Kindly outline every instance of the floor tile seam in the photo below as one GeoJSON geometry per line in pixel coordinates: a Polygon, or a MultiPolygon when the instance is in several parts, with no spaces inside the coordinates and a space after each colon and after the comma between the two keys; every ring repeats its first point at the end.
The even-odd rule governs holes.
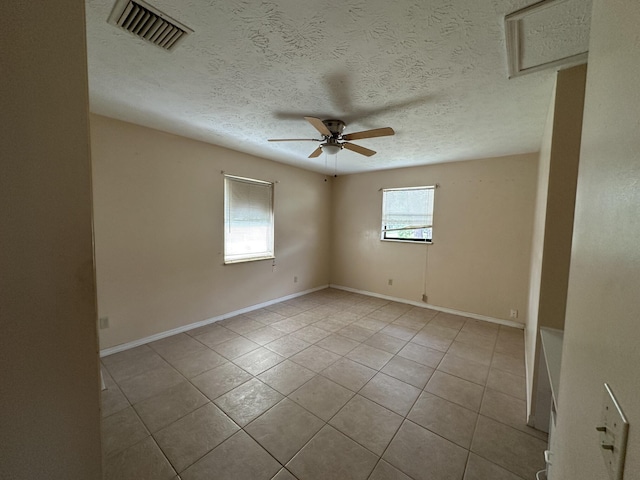
{"type": "Polygon", "coordinates": [[[282,357],[282,360],[281,360],[256,374],[253,373],[247,370],[251,365],[255,365],[257,362],[252,363],[252,364],[247,367],[244,367],[232,361],[230,362],[250,375],[254,376],[256,378],[263,373],[280,364],[287,360],[287,358],[275,352],[271,352],[282,357]]]}
{"type": "MultiPolygon", "coordinates": [[[[240,426],[240,429],[244,431],[248,435],[255,441],[261,445],[257,438],[254,438],[251,434],[246,428],[250,426],[254,422],[266,414],[280,404],[284,400],[286,399],[293,403],[297,406],[303,409],[307,413],[311,415],[324,424],[317,430],[319,431],[329,422],[326,422],[315,414],[304,407],[288,396],[284,396],[284,398],[279,401],[260,414],[259,416],[253,419],[244,426],[240,426]]],[[[276,459],[284,468],[284,464],[276,459]]],[[[304,447],[301,447],[297,450],[299,451],[304,447]]],[[[291,460],[290,458],[287,462],[291,460]]]]}
{"type": "Polygon", "coordinates": [[[434,392],[428,391],[427,388],[429,381],[422,390],[424,392],[437,397],[448,402],[456,405],[471,411],[479,415],[480,413],[479,411],[482,405],[482,401],[484,397],[484,393],[487,387],[483,387],[483,391],[478,409],[478,411],[475,411],[468,407],[455,402],[450,399],[444,397],[434,392]]]}
{"type": "MultiPolygon", "coordinates": [[[[370,480],[378,465],[383,461],[387,463],[393,467],[391,468],[393,468],[399,471],[411,480],[416,480],[415,477],[411,476],[393,465],[389,462],[383,459],[381,454],[380,455],[372,471],[367,478],[367,480],[370,480]]],[[[393,439],[394,437],[395,439],[395,433],[394,435],[393,439]]],[[[390,441],[389,444],[391,443],[390,441]]]]}
{"type": "Polygon", "coordinates": [[[185,414],[174,420],[168,424],[159,429],[154,432],[149,433],[155,440],[157,434],[166,429],[172,426],[186,417],[203,408],[210,404],[219,410],[232,422],[237,426],[241,428],[226,412],[211,400],[206,397],[208,401],[204,404],[197,407],[191,411],[185,414]]]}
{"type": "MultiPolygon", "coordinates": [[[[177,362],[185,358],[186,356],[195,351],[190,349],[185,353],[182,354],[176,358],[172,360],[170,360],[164,355],[154,349],[157,355],[158,355],[169,364],[173,367],[177,369],[172,363],[172,362],[177,362]]],[[[200,343],[205,348],[219,355],[221,355],[220,354],[216,352],[210,347],[201,343],[202,342],[197,342],[200,343]]],[[[197,341],[199,340],[195,339],[193,339],[197,341]]],[[[194,337],[189,337],[192,338],[194,337]]]]}
{"type": "MultiPolygon", "coordinates": [[[[206,398],[212,403],[218,398],[223,395],[236,388],[242,385],[243,385],[251,379],[248,379],[228,390],[227,390],[213,399],[212,399],[200,388],[194,383],[192,382],[188,379],[189,383],[195,388],[206,398]]],[[[214,368],[218,368],[224,366],[224,364],[214,368]]],[[[214,369],[210,369],[206,373],[214,369]]],[[[233,362],[229,362],[227,363],[231,363],[233,362]]],[[[250,376],[254,377],[253,375],[250,376]]]]}
{"type": "MultiPolygon", "coordinates": [[[[398,428],[394,435],[381,455],[380,454],[380,459],[384,460],[384,456],[387,451],[395,439],[395,438],[405,422],[409,422],[419,428],[426,430],[442,439],[451,444],[466,451],[467,453],[467,460],[465,460],[465,466],[471,452],[470,449],[461,446],[454,442],[431,430],[420,425],[409,418],[405,417],[398,428]]],[[[390,462],[386,460],[385,461],[412,479],[415,479],[401,467],[390,462]]],[[[413,408],[413,405],[409,412],[410,413],[413,408]]],[[[415,401],[414,404],[415,407],[415,401]]]]}
{"type": "MultiPolygon", "coordinates": [[[[125,448],[112,453],[105,458],[113,457],[115,454],[120,453],[124,451],[146,439],[150,436],[153,436],[149,429],[133,406],[129,406],[138,420],[145,430],[147,434],[144,438],[125,448]]],[[[102,431],[102,424],[101,426],[101,433],[102,431]]],[[[104,418],[109,418],[108,416],[104,418]]]]}
{"type": "MultiPolygon", "coordinates": [[[[144,421],[137,410],[136,411],[135,405],[131,407],[137,412],[138,416],[149,432],[152,437],[155,434],[181,420],[187,416],[205,406],[209,403],[214,404],[214,402],[201,392],[198,393],[202,394],[207,401],[203,404],[196,407],[192,410],[180,416],[174,420],[158,429],[156,431],[152,432],[150,428],[144,421]]],[[[164,393],[166,391],[162,391],[157,395],[155,395],[149,399],[154,398],[164,393]]]]}
{"type": "MultiPolygon", "coordinates": [[[[448,375],[453,376],[461,380],[462,380],[484,387],[482,388],[486,387],[486,379],[484,383],[479,383],[475,381],[467,379],[456,374],[452,373],[442,370],[438,369],[442,363],[442,359],[438,366],[438,368],[434,368],[434,371],[439,371],[440,373],[444,373],[448,375]]],[[[488,377],[489,371],[488,373],[487,371],[487,379],[488,377]]]]}
{"type": "MultiPolygon", "coordinates": [[[[173,387],[179,383],[177,383],[169,386],[160,391],[155,394],[148,397],[143,398],[137,402],[132,402],[131,400],[124,391],[121,386],[117,381],[116,383],[131,406],[135,405],[155,396],[160,393],[165,391],[173,387]]],[[[186,381],[190,380],[185,376],[172,365],[167,362],[163,359],[167,365],[169,367],[179,375],[186,381]]],[[[146,374],[151,370],[145,372],[135,376],[130,378],[133,378],[146,374]]]]}
{"type": "MultiPolygon", "coordinates": [[[[278,390],[274,387],[263,381],[263,383],[266,383],[267,385],[275,390],[286,398],[287,398],[297,404],[293,399],[289,398],[289,396],[299,389],[300,388],[301,388],[312,380],[317,376],[320,374],[313,371],[314,370],[306,369],[310,371],[314,374],[314,375],[294,389],[293,391],[286,395],[282,392],[278,390]]],[[[307,368],[305,367],[296,363],[296,365],[301,366],[304,368],[307,368]]]]}
{"type": "Polygon", "coordinates": [[[157,448],[168,464],[176,475],[178,475],[178,471],[176,469],[170,461],[158,443],[154,436],[150,433],[149,435],[124,449],[117,452],[117,453],[107,456],[108,457],[103,457],[105,462],[107,462],[116,455],[121,454],[130,449],[134,447],[151,438],[157,448]]]}
{"type": "MultiPolygon", "coordinates": [[[[140,375],[147,373],[157,367],[151,367],[141,372],[139,372],[134,375],[127,376],[119,380],[116,380],[113,373],[109,369],[109,368],[106,364],[105,367],[111,378],[118,386],[122,390],[120,386],[120,382],[126,381],[132,378],[134,378],[140,375]]],[[[166,363],[173,368],[167,361],[154,350],[152,352],[160,357],[162,361],[166,363]]]]}
{"type": "MultiPolygon", "coordinates": [[[[323,374],[324,371],[329,368],[337,362],[337,360],[334,364],[330,365],[326,368],[320,372],[316,374],[321,376],[326,379],[333,382],[342,387],[347,389],[355,394],[359,394],[360,390],[365,387],[368,383],[379,371],[375,374],[361,387],[357,391],[343,385],[339,384],[339,383],[323,374]]],[[[345,358],[347,357],[342,357],[345,358]]],[[[367,367],[370,368],[372,367],[367,367]]]]}
{"type": "MultiPolygon", "coordinates": [[[[306,446],[328,425],[331,426],[326,422],[324,420],[320,419],[324,424],[294,453],[292,457],[283,464],[279,462],[285,468],[289,471],[287,467],[306,446]]],[[[305,408],[303,407],[296,403],[296,405],[300,406],[301,408],[305,408]]],[[[308,413],[312,413],[310,412],[309,412],[305,409],[308,413]]],[[[336,428],[334,427],[330,426],[331,428],[336,428]]]]}
{"type": "Polygon", "coordinates": [[[201,456],[185,467],[182,470],[178,471],[177,467],[172,463],[160,445],[155,435],[156,435],[161,431],[176,423],[188,415],[206,406],[207,404],[201,406],[183,416],[179,419],[164,427],[151,435],[160,450],[174,470],[179,475],[199,461],[240,431],[243,428],[235,422],[228,414],[212,401],[207,402],[210,403],[221,411],[223,415],[225,415],[229,421],[233,423],[238,429],[233,431],[232,433],[217,444],[208,450],[201,456]]]}
{"type": "Polygon", "coordinates": [[[379,373],[386,375],[421,391],[421,389],[405,382],[381,371],[382,370],[378,370],[378,372],[368,380],[366,384],[355,394],[361,396],[370,401],[383,408],[402,417],[404,421],[408,416],[422,394],[422,390],[416,397],[416,398],[409,408],[406,414],[401,414],[380,403],[373,399],[372,399],[365,395],[360,393],[375,377],[379,373]]]}
{"type": "MultiPolygon", "coordinates": [[[[353,391],[341,386],[342,385],[336,384],[339,386],[349,391],[349,393],[354,393],[351,396],[343,406],[342,406],[326,421],[318,416],[317,414],[313,412],[303,405],[299,403],[294,399],[288,395],[285,397],[306,411],[311,414],[318,418],[323,422],[327,424],[334,418],[345,405],[351,401],[356,394],[353,391]]],[[[290,395],[301,388],[304,384],[293,391],[290,395]]],[[[335,383],[337,383],[329,379],[326,379],[335,383]]],[[[306,382],[307,383],[313,379],[313,378],[306,382]]],[[[315,374],[318,375],[320,374],[315,374]]],[[[322,377],[325,378],[327,377],[322,377]]]]}
{"type": "MultiPolygon", "coordinates": [[[[265,452],[279,464],[281,468],[273,475],[277,475],[280,470],[280,469],[285,468],[286,470],[286,463],[288,463],[301,449],[298,450],[288,461],[283,463],[279,460],[272,454],[258,441],[258,439],[253,437],[250,432],[244,428],[248,426],[255,420],[261,416],[262,416],[262,414],[258,417],[257,417],[250,422],[244,427],[241,427],[241,430],[265,452]]],[[[236,434],[238,432],[234,432],[232,436],[236,434]]],[[[275,405],[268,409],[271,410],[275,405]]],[[[265,410],[265,412],[263,414],[267,412],[265,410]]],[[[288,468],[287,471],[289,471],[288,468]]]]}
{"type": "Polygon", "coordinates": [[[430,326],[438,330],[443,329],[452,331],[449,333],[451,334],[455,333],[454,337],[458,335],[463,327],[457,328],[448,326],[436,323],[433,323],[435,319],[435,317],[424,325],[420,330],[421,331],[430,326]]]}
{"type": "MultiPolygon", "coordinates": [[[[492,333],[481,333],[485,326],[481,327],[477,330],[472,329],[465,330],[466,324],[460,329],[459,333],[465,333],[471,335],[487,338],[493,338],[496,344],[498,337],[498,328],[492,333]]],[[[489,322],[484,322],[487,323],[489,322]]]]}
{"type": "MultiPolygon", "coordinates": [[[[390,362],[393,357],[386,361],[380,368],[376,368],[369,365],[365,364],[358,360],[350,357],[347,357],[345,354],[344,358],[346,358],[359,364],[364,366],[375,370],[378,372],[379,372],[390,362]]],[[[376,347],[372,347],[370,348],[374,348],[376,347]]]]}
{"type": "MultiPolygon", "coordinates": [[[[103,450],[101,450],[102,456],[102,458],[106,461],[107,461],[118,455],[123,453],[151,437],[152,437],[152,434],[148,433],[145,437],[140,439],[136,441],[132,444],[127,446],[128,447],[118,449],[112,452],[107,455],[105,455],[103,450]]],[[[164,456],[164,451],[163,454],[164,456]]]]}
{"type": "MultiPolygon", "coordinates": [[[[546,443],[548,441],[544,439],[523,429],[516,428],[516,427],[501,420],[487,415],[482,413],[478,413],[484,417],[494,421],[510,428],[524,434],[529,436],[530,437],[541,441],[546,443]]],[[[525,424],[523,424],[523,426],[528,426],[525,424]]],[[[532,428],[534,427],[530,427],[528,428],[532,428]]]]}
{"type": "Polygon", "coordinates": [[[523,477],[506,467],[506,466],[499,464],[492,460],[487,458],[479,453],[474,451],[470,449],[469,451],[470,453],[469,457],[472,454],[477,456],[490,463],[493,465],[495,465],[508,472],[516,477],[521,480],[532,480],[523,477]]]}
{"type": "MultiPolygon", "coordinates": [[[[243,427],[239,427],[239,430],[235,431],[218,444],[205,453],[204,455],[187,467],[177,474],[179,475],[211,453],[226,442],[239,433],[242,432],[249,436],[250,439],[256,443],[258,447],[262,449],[262,450],[276,461],[280,466],[279,470],[273,475],[275,476],[281,468],[285,468],[283,464],[279,461],[269,452],[254,438],[246,431],[245,431],[243,427]]],[[[177,472],[175,468],[173,469],[177,472]]]]}
{"type": "Polygon", "coordinates": [[[374,465],[371,471],[367,476],[367,478],[372,474],[374,469],[378,462],[381,458],[381,456],[373,452],[334,426],[329,423],[329,422],[333,417],[328,421],[323,423],[325,424],[305,443],[305,444],[301,446],[295,454],[288,460],[284,466],[286,469],[286,465],[289,465],[295,458],[314,438],[318,436],[323,429],[327,426],[336,430],[339,434],[343,435],[355,443],[362,448],[364,448],[367,452],[371,453],[377,457],[378,461],[374,465]]]}
{"type": "MultiPolygon", "coordinates": [[[[531,437],[535,438],[544,442],[545,440],[523,429],[520,429],[511,425],[500,419],[492,417],[482,413],[482,407],[484,404],[485,397],[487,390],[491,390],[500,393],[505,393],[493,388],[486,386],[481,403],[480,410],[477,415],[481,415],[484,417],[502,424],[515,430],[528,435],[531,437]]],[[[511,398],[515,398],[521,401],[526,401],[513,396],[511,398]]],[[[526,422],[521,425],[527,426],[526,422]]],[[[533,428],[532,426],[528,428],[533,428]]],[[[526,417],[526,411],[525,414],[526,417]]]]}
{"type": "Polygon", "coordinates": [[[520,378],[524,378],[526,381],[526,375],[520,375],[511,371],[491,365],[489,368],[491,369],[489,370],[498,370],[502,372],[510,374],[516,376],[520,378]]]}
{"type": "MultiPolygon", "coordinates": [[[[472,433],[470,437],[469,445],[468,447],[461,445],[455,441],[447,438],[443,435],[433,430],[428,427],[422,425],[415,420],[408,418],[413,408],[412,408],[407,415],[406,420],[416,425],[445,440],[450,443],[459,447],[465,450],[469,453],[475,432],[477,424],[478,418],[480,416],[479,412],[475,412],[467,408],[452,402],[448,402],[469,411],[473,413],[477,416],[476,419],[472,433]]],[[[445,398],[441,400],[446,400],[445,398]]]]}
{"type": "MultiPolygon", "coordinates": [[[[418,397],[418,400],[423,393],[429,394],[429,395],[437,397],[439,399],[447,402],[471,412],[477,415],[480,415],[480,409],[482,405],[482,400],[481,401],[477,411],[474,410],[468,407],[455,402],[451,400],[441,396],[436,393],[431,392],[426,390],[426,385],[418,397]]],[[[411,409],[407,414],[407,418],[410,413],[411,413],[411,409]]],[[[483,394],[482,398],[484,397],[484,390],[483,394]]],[[[413,421],[414,424],[418,422],[413,421]]],[[[422,427],[425,428],[427,427],[422,427]]]]}
{"type": "MultiPolygon", "coordinates": [[[[526,392],[525,394],[525,398],[519,397],[511,394],[507,392],[505,392],[494,387],[489,387],[488,385],[486,386],[490,388],[493,390],[508,396],[512,398],[518,399],[518,400],[527,402],[526,401],[526,392]]],[[[518,377],[521,378],[525,378],[526,381],[526,378],[524,377],[518,377]]],[[[505,372],[508,373],[510,372],[505,372]]]]}
{"type": "Polygon", "coordinates": [[[502,355],[507,356],[513,359],[520,361],[523,355],[524,355],[524,351],[520,352],[516,355],[515,355],[510,352],[499,351],[497,345],[495,349],[494,348],[494,353],[498,353],[502,355]]]}
{"type": "Polygon", "coordinates": [[[486,350],[492,349],[492,353],[495,348],[495,342],[493,343],[491,347],[485,347],[478,344],[463,340],[459,340],[457,335],[453,341],[457,341],[462,344],[472,346],[478,348],[482,348],[486,350]]]}
{"type": "MultiPolygon", "coordinates": [[[[365,449],[369,452],[376,456],[378,460],[381,458],[381,454],[374,452],[370,449],[348,434],[336,426],[330,423],[340,412],[345,407],[343,406],[326,424],[337,430],[339,432],[344,435],[351,440],[361,447],[365,449]]],[[[404,416],[401,421],[391,438],[395,437],[396,434],[400,427],[404,421],[404,416]]],[[[390,439],[387,445],[387,446],[391,443],[390,439]]],[[[385,447],[385,451],[386,449],[388,447],[385,447]]],[[[395,413],[397,412],[393,412],[391,413],[395,413]]],[[[402,416],[398,414],[398,415],[402,417],[402,416]]],[[[384,449],[383,452],[384,454],[384,449]]],[[[375,470],[375,465],[374,468],[375,470]]]]}
{"type": "MultiPolygon", "coordinates": [[[[314,372],[314,373],[318,374],[321,372],[317,372],[293,359],[293,357],[303,352],[309,348],[310,347],[306,347],[306,348],[289,357],[288,358],[288,359],[296,364],[314,372]]],[[[337,362],[340,359],[337,359],[333,361],[328,365],[321,370],[321,371],[327,368],[337,362]]],[[[316,346],[330,353],[336,355],[340,355],[325,349],[319,346],[316,346]]],[[[344,356],[339,356],[342,357],[344,356]]]]}
{"type": "MultiPolygon", "coordinates": [[[[128,398],[124,393],[118,384],[114,380],[115,388],[115,390],[116,390],[123,396],[126,401],[128,406],[132,406],[132,405],[128,398]]],[[[106,388],[103,390],[101,390],[101,398],[103,393],[113,391],[114,389],[114,388],[106,388]]],[[[124,407],[116,412],[112,412],[110,415],[106,416],[101,416],[102,419],[108,418],[114,414],[124,409],[124,407]]],[[[100,409],[102,413],[102,404],[100,409]]]]}
{"type": "MultiPolygon", "coordinates": [[[[516,433],[521,433],[546,444],[547,442],[540,438],[530,434],[524,431],[507,424],[501,421],[488,416],[478,412],[478,424],[480,420],[480,416],[488,420],[493,421],[499,423],[503,426],[508,428],[512,430],[516,433]]],[[[488,459],[487,459],[478,453],[472,450],[469,450],[473,453],[484,458],[492,463],[496,464],[520,477],[517,473],[510,470],[506,467],[488,459]]],[[[473,439],[472,441],[472,447],[473,445],[473,439]]],[[[475,427],[477,428],[477,423],[475,427]]],[[[475,430],[474,435],[475,437],[475,430]]]]}

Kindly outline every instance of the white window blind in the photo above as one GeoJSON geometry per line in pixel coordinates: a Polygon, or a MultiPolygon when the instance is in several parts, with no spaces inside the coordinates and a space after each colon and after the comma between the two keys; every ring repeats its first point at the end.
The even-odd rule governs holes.
{"type": "Polygon", "coordinates": [[[385,240],[424,242],[432,242],[434,192],[435,186],[383,189],[383,204],[381,238],[385,240]]]}
{"type": "Polygon", "coordinates": [[[274,258],[274,226],[273,203],[273,183],[247,178],[225,175],[224,254],[224,262],[229,263],[274,258]]]}

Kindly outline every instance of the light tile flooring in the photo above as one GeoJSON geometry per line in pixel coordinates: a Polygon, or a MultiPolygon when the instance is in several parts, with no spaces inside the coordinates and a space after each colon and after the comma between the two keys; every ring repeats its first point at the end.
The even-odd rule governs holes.
{"type": "Polygon", "coordinates": [[[195,480],[214,479],[269,480],[423,479],[438,480],[532,480],[543,465],[546,435],[525,426],[525,390],[522,331],[489,323],[333,289],[327,289],[103,358],[103,372],[108,389],[103,391],[103,455],[106,480],[195,480]]]}

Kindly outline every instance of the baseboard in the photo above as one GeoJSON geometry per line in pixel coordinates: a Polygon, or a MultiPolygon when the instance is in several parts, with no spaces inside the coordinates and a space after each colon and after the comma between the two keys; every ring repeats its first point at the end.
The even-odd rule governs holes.
{"type": "Polygon", "coordinates": [[[520,323],[487,316],[453,309],[430,304],[423,302],[413,301],[402,298],[385,295],[376,293],[333,284],[330,284],[329,287],[350,292],[402,303],[423,308],[427,308],[447,313],[458,315],[502,325],[520,329],[524,329],[525,325],[520,323]]]}
{"type": "Polygon", "coordinates": [[[170,330],[162,332],[143,338],[104,349],[100,351],[100,358],[130,349],[177,334],[214,323],[221,320],[266,307],[281,302],[289,300],[311,293],[328,288],[328,284],[317,287],[278,298],[227,313],[183,326],[170,330]]]}

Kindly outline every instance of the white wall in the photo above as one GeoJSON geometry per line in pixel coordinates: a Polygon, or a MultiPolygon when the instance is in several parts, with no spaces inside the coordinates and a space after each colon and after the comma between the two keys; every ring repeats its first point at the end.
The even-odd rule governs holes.
{"type": "Polygon", "coordinates": [[[6,479],[97,480],[101,478],[100,421],[99,407],[100,393],[96,331],[96,305],[93,263],[91,212],[91,171],[88,125],[88,105],[83,0],[62,0],[54,2],[4,2],[0,22],[0,192],[0,477],[6,479]]]}
{"type": "Polygon", "coordinates": [[[510,309],[517,309],[520,314],[516,321],[525,323],[527,310],[530,254],[537,172],[537,154],[522,155],[341,176],[334,180],[332,260],[331,283],[339,285],[414,301],[421,301],[423,292],[427,294],[429,304],[504,320],[509,319],[510,309]],[[400,187],[440,184],[435,193],[433,245],[399,243],[380,241],[382,188],[400,187]],[[393,286],[388,285],[388,279],[393,279],[393,286]]]}
{"type": "Polygon", "coordinates": [[[329,263],[331,180],[322,175],[223,148],[104,117],[91,115],[91,136],[94,173],[94,204],[99,315],[109,317],[110,328],[100,331],[101,349],[111,347],[224,314],[259,303],[327,284],[329,280],[329,263]],[[275,186],[275,232],[276,268],[274,272],[271,260],[228,265],[223,264],[223,176],[220,172],[277,182],[275,186]]]}
{"type": "Polygon", "coordinates": [[[540,352],[538,327],[564,328],[564,323],[572,237],[576,187],[579,162],[585,88],[586,64],[557,72],[556,80],[542,142],[540,154],[530,278],[529,313],[525,336],[527,369],[528,415],[530,425],[547,431],[549,419],[549,399],[542,395],[541,411],[536,408],[537,377],[548,373],[534,371],[540,352]]]}
{"type": "Polygon", "coordinates": [[[593,9],[583,131],[564,339],[557,431],[559,449],[555,454],[554,480],[583,479],[608,480],[595,427],[599,422],[604,381],[610,384],[631,424],[624,480],[640,479],[640,298],[640,246],[640,121],[640,3],[635,0],[594,0],[593,9]]]}

